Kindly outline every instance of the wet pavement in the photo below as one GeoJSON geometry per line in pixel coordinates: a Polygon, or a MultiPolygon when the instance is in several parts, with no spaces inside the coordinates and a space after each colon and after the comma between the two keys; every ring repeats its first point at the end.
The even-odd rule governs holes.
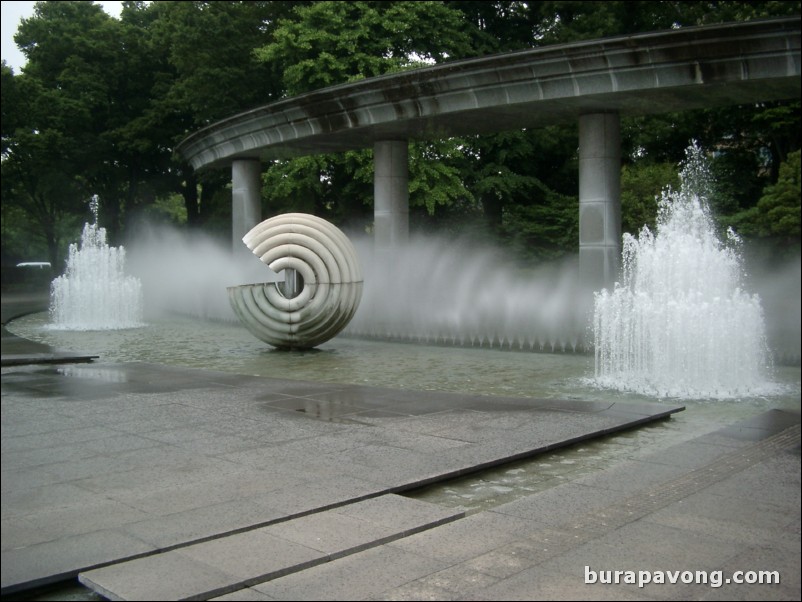
{"type": "MultiPolygon", "coordinates": [[[[659,451],[645,449],[606,468],[492,508],[470,513],[404,495],[419,487],[658,420],[666,420],[682,406],[662,403],[615,403],[473,395],[267,378],[141,362],[112,364],[19,339],[2,329],[2,597],[36,586],[75,578],[110,599],[443,599],[800,599],[800,499],[799,412],[774,410],[659,451]],[[780,584],[736,584],[737,571],[778,571],[780,584]],[[701,571],[686,583],[689,574],[675,573],[676,583],[657,584],[658,571],[701,571]],[[626,572],[651,571],[649,584],[626,583],[626,572]],[[622,571],[619,584],[606,583],[607,571],[622,571]]],[[[3,324],[16,315],[42,310],[44,299],[3,297],[3,324]]]]}

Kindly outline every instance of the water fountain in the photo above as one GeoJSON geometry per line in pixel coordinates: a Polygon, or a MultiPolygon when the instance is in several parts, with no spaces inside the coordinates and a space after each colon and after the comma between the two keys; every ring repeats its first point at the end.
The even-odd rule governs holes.
{"type": "Polygon", "coordinates": [[[738,237],[730,230],[724,242],[718,238],[708,204],[711,191],[711,178],[701,149],[693,145],[687,149],[679,191],[665,190],[660,200],[656,235],[644,226],[638,239],[628,234],[623,239],[622,278],[612,291],[604,290],[596,294],[594,319],[595,361],[595,381],[603,387],[633,391],[656,397],[711,398],[731,398],[755,395],[766,389],[769,359],[760,297],[744,291],[744,277],[738,237]]]}
{"type": "MultiPolygon", "coordinates": [[[[722,397],[764,394],[768,360],[759,299],[744,292],[737,248],[717,241],[706,205],[703,180],[685,169],[683,190],[665,195],[659,236],[644,233],[639,240],[627,238],[624,281],[614,292],[600,292],[597,311],[598,336],[595,385],[649,396],[722,397]],[[690,219],[672,230],[667,217],[690,219]],[[674,197],[695,200],[688,205],[668,202],[674,197]],[[685,246],[682,237],[698,241],[702,247],[685,246]]],[[[436,237],[416,238],[396,251],[388,264],[374,260],[371,242],[351,234],[366,277],[360,308],[344,332],[350,341],[373,339],[452,346],[465,349],[562,352],[585,351],[591,317],[578,314],[576,265],[570,264],[522,272],[497,252],[436,237]]],[[[225,287],[280,278],[253,255],[234,260],[226,247],[205,239],[163,232],[156,235],[138,235],[131,251],[131,271],[144,283],[149,321],[161,320],[159,328],[172,332],[175,312],[203,319],[179,334],[174,332],[165,350],[193,365],[240,367],[253,374],[263,370],[264,354],[247,344],[233,341],[228,355],[221,359],[197,352],[196,338],[219,350],[219,343],[204,340],[202,333],[211,328],[208,319],[220,320],[237,329],[225,287]],[[186,337],[186,350],[177,350],[186,337]]],[[[798,332],[798,310],[767,316],[785,331],[798,332]]],[[[361,370],[376,373],[393,369],[371,352],[371,362],[358,361],[361,370]]],[[[75,306],[92,307],[92,318],[100,317],[99,298],[109,291],[104,287],[75,306]]],[[[338,338],[335,344],[346,356],[361,345],[338,338]]],[[[520,360],[530,367],[526,380],[539,374],[535,359],[520,360]]],[[[392,385],[393,374],[375,374],[376,384],[392,385]]],[[[785,272],[774,279],[799,281],[798,268],[795,274],[785,272]]],[[[541,394],[521,382],[520,394],[541,394]]],[[[111,357],[122,362],[129,358],[110,348],[111,357]]],[[[94,341],[85,348],[99,351],[106,346],[94,341]]],[[[513,377],[508,376],[498,390],[505,393],[513,377]]],[[[785,356],[798,361],[798,346],[785,356]]],[[[84,239],[93,239],[93,229],[88,225],[84,239]]],[[[62,286],[66,286],[75,270],[69,269],[62,286]]],[[[142,344],[151,358],[155,346],[142,344]]],[[[432,375],[432,387],[444,379],[432,375]]],[[[366,382],[356,372],[354,382],[366,382]]],[[[467,357],[451,350],[453,357],[467,357]]]]}
{"type": "MultiPolygon", "coordinates": [[[[350,338],[357,338],[467,347],[544,352],[581,352],[586,350],[588,316],[580,314],[573,300],[579,292],[576,256],[561,263],[524,270],[496,249],[438,235],[413,236],[409,243],[393,249],[391,257],[376,256],[371,238],[346,229],[342,232],[352,241],[365,279],[359,308],[342,333],[350,338]]],[[[233,256],[228,247],[198,233],[181,233],[165,228],[143,227],[137,234],[130,255],[130,268],[142,280],[148,320],[164,313],[178,313],[208,320],[236,323],[240,321],[231,308],[226,289],[246,283],[283,282],[286,277],[271,271],[252,252],[233,256]]]]}
{"type": "Polygon", "coordinates": [[[80,244],[70,244],[65,274],[54,279],[51,284],[50,313],[52,328],[60,330],[111,330],[143,327],[143,313],[141,283],[137,278],[125,275],[125,247],[110,247],[106,241],[106,230],[98,225],[99,198],[95,194],[89,203],[95,223],[85,223],[82,234],[80,244]]]}

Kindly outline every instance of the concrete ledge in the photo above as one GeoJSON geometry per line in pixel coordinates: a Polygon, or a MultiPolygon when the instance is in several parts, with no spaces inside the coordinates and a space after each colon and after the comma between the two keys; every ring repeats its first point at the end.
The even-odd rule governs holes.
{"type": "Polygon", "coordinates": [[[0,359],[0,366],[4,367],[29,365],[48,364],[88,363],[100,357],[93,355],[75,355],[65,352],[63,353],[53,353],[14,355],[3,355],[0,359]]]}

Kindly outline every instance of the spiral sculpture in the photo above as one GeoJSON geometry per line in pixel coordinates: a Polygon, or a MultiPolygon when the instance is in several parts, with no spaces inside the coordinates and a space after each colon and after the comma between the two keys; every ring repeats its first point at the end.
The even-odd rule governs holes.
{"type": "Polygon", "coordinates": [[[303,287],[295,297],[284,293],[276,282],[242,285],[227,288],[231,306],[244,325],[258,338],[278,348],[293,349],[311,348],[332,338],[346,326],[356,311],[362,295],[362,274],[353,245],[339,229],[325,220],[309,214],[289,213],[265,220],[249,231],[243,238],[245,245],[273,271],[294,270],[301,276],[303,287]]]}

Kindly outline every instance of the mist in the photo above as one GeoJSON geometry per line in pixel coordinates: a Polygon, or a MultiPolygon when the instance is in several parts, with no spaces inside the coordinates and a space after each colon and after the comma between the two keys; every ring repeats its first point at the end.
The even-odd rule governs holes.
{"type": "Polygon", "coordinates": [[[802,313],[802,260],[798,254],[782,261],[771,261],[767,260],[747,261],[747,286],[761,298],[765,319],[768,344],[775,361],[780,364],[799,364],[802,357],[802,321],[799,317],[802,313]]]}
{"type": "Polygon", "coordinates": [[[139,228],[135,237],[127,243],[129,272],[141,280],[144,298],[146,319],[154,320],[172,312],[204,319],[239,322],[229,304],[226,287],[247,283],[276,281],[279,277],[242,245],[243,252],[234,255],[231,248],[208,236],[197,232],[183,232],[167,226],[144,225],[139,228]]]}
{"type": "Polygon", "coordinates": [[[355,245],[363,263],[365,282],[362,303],[346,332],[355,335],[432,343],[553,351],[576,351],[581,346],[585,331],[585,317],[581,316],[577,271],[577,258],[531,269],[520,267],[500,249],[479,246],[474,242],[431,236],[411,236],[409,243],[388,251],[373,253],[370,240],[356,240],[355,245]]]}
{"type": "MultiPolygon", "coordinates": [[[[517,268],[501,250],[439,236],[411,237],[409,243],[385,252],[374,252],[372,237],[351,235],[365,277],[361,304],[344,334],[425,342],[503,347],[554,351],[577,350],[585,333],[585,318],[577,316],[576,258],[535,269],[517,268]]],[[[283,274],[276,274],[245,248],[241,254],[203,234],[181,232],[165,226],[144,226],[128,244],[128,271],[142,281],[146,318],[153,319],[173,312],[205,319],[238,321],[229,305],[226,286],[283,280],[283,274]]]]}
{"type": "MultiPolygon", "coordinates": [[[[354,317],[343,335],[426,343],[504,348],[532,351],[582,352],[592,344],[590,321],[578,281],[577,257],[529,268],[519,266],[504,250],[438,235],[411,236],[409,242],[390,251],[374,251],[372,237],[349,234],[358,254],[364,277],[363,297],[354,317]]],[[[242,245],[242,253],[234,253],[228,246],[200,233],[188,233],[162,226],[147,226],[138,231],[136,238],[128,243],[128,272],[142,280],[146,320],[172,313],[239,323],[228,302],[226,287],[248,283],[282,281],[284,276],[273,272],[242,245]]],[[[751,293],[759,294],[764,309],[769,346],[780,363],[798,363],[800,359],[800,260],[798,256],[780,265],[753,261],[746,281],[751,293]]]]}

